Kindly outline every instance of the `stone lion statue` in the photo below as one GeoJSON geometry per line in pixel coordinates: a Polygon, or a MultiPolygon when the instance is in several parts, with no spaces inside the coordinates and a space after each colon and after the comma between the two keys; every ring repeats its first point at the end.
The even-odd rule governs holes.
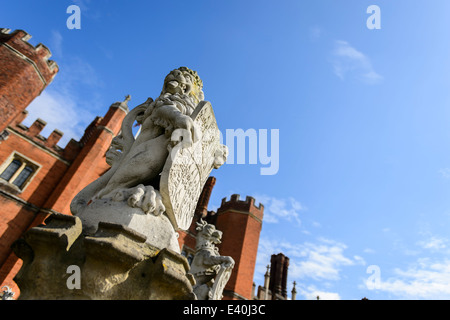
{"type": "MultiPolygon", "coordinates": [[[[127,200],[130,206],[142,208],[144,212],[157,215],[165,211],[157,187],[159,177],[169,153],[170,148],[176,142],[170,140],[175,129],[182,129],[191,134],[183,135],[183,145],[189,145],[198,140],[198,133],[190,116],[200,101],[204,100],[203,83],[196,72],[186,67],[181,67],[172,71],[166,76],[160,96],[155,101],[151,98],[131,111],[124,120],[120,134],[114,138],[106,155],[107,163],[113,167],[94,184],[79,193],[72,202],[71,207],[72,213],[75,214],[93,198],[111,198],[117,201],[127,200]],[[130,129],[135,119],[141,126],[141,132],[135,141],[130,129]]],[[[226,155],[224,151],[216,160],[219,165],[225,162],[226,155]]]]}
{"type": "Polygon", "coordinates": [[[217,297],[221,298],[223,289],[230,275],[235,263],[231,256],[221,256],[216,245],[221,243],[222,232],[216,229],[214,225],[209,224],[201,219],[199,224],[197,221],[196,251],[189,272],[194,276],[196,283],[194,290],[198,300],[208,300],[217,297]],[[218,275],[222,269],[226,271],[224,279],[217,279],[218,275]],[[219,286],[216,285],[221,282],[219,286]]]}
{"type": "MultiPolygon", "coordinates": [[[[219,168],[226,160],[227,148],[219,143],[217,137],[218,129],[210,103],[204,100],[203,83],[196,72],[184,66],[171,71],[165,78],[162,90],[156,101],[150,98],[130,111],[123,120],[121,131],[112,141],[109,149],[106,153],[106,161],[111,167],[108,171],[77,194],[71,203],[70,207],[73,214],[79,216],[83,222],[83,230],[92,229],[86,233],[94,232],[99,220],[127,225],[148,236],[160,247],[164,247],[169,240],[171,248],[177,251],[174,231],[178,228],[176,214],[186,215],[183,226],[191,219],[191,210],[179,210],[173,214],[173,208],[167,208],[167,203],[172,204],[166,195],[162,196],[160,192],[162,172],[171,166],[165,166],[181,154],[180,149],[186,150],[191,147],[198,151],[198,146],[211,146],[203,149],[214,162],[205,162],[204,166],[196,164],[191,165],[196,170],[203,168],[199,175],[198,184],[204,183],[203,178],[214,168],[219,168]],[[213,122],[214,140],[208,140],[205,128],[213,122]],[[141,125],[140,133],[136,138],[133,134],[132,127],[135,122],[141,125]],[[174,230],[168,230],[166,218],[168,217],[174,230]],[[165,234],[167,239],[158,242],[157,238],[165,234]],[[141,213],[160,218],[142,217],[141,213]]],[[[197,194],[193,194],[188,200],[195,204],[197,194]]],[[[190,173],[186,170],[179,174],[180,179],[190,173]]],[[[171,186],[177,185],[181,182],[170,180],[171,186]]],[[[202,186],[197,186],[200,193],[202,186]]],[[[164,187],[168,182],[164,180],[164,187]]]]}

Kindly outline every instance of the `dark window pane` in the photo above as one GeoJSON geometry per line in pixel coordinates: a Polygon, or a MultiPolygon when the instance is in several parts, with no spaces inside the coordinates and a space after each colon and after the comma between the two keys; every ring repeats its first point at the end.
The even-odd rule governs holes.
{"type": "Polygon", "coordinates": [[[14,181],[13,184],[20,188],[21,188],[33,171],[33,168],[26,166],[20,173],[14,181]]]}
{"type": "Polygon", "coordinates": [[[18,160],[13,160],[3,172],[0,176],[2,178],[9,181],[16,171],[20,168],[21,164],[22,163],[18,160]]]}
{"type": "Polygon", "coordinates": [[[194,257],[193,256],[192,254],[189,254],[187,258],[189,265],[191,265],[194,257]]]}

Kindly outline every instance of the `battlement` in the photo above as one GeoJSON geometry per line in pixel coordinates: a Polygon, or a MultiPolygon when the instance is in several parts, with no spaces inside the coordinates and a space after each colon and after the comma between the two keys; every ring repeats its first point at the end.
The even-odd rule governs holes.
{"type": "MultiPolygon", "coordinates": [[[[123,117],[124,110],[117,107],[117,103],[110,106],[109,110],[104,117],[97,116],[86,128],[83,135],[78,141],[71,139],[63,149],[57,145],[64,133],[56,128],[47,138],[40,134],[47,124],[44,120],[39,118],[34,121],[30,127],[26,126],[23,122],[29,114],[27,110],[21,111],[8,125],[9,130],[15,132],[45,149],[70,162],[76,158],[81,149],[92,142],[94,143],[96,138],[101,130],[105,130],[114,136],[120,129],[121,121],[123,117]],[[116,112],[121,109],[122,116],[116,112]]],[[[0,132],[0,141],[5,141],[8,137],[8,131],[0,132]]]]}
{"type": "Polygon", "coordinates": [[[232,194],[229,201],[227,201],[227,198],[223,198],[221,204],[220,208],[217,209],[217,214],[227,211],[233,210],[234,211],[247,212],[251,213],[255,215],[262,220],[264,208],[263,204],[259,203],[259,206],[256,206],[255,199],[250,196],[246,196],[246,200],[240,200],[240,194],[232,194]]]}
{"type": "Polygon", "coordinates": [[[44,147],[48,148],[57,153],[63,154],[63,149],[56,145],[62,137],[64,133],[56,128],[47,138],[40,134],[45,127],[47,122],[39,118],[34,121],[32,125],[28,127],[21,122],[28,116],[28,111],[24,110],[14,120],[12,126],[10,126],[13,130],[24,136],[25,136],[34,142],[44,147]]]}
{"type": "Polygon", "coordinates": [[[52,81],[59,69],[57,63],[49,59],[52,55],[48,47],[40,43],[38,45],[34,46],[27,41],[31,38],[31,35],[22,30],[16,30],[11,33],[11,29],[0,28],[0,45],[5,46],[20,57],[32,63],[37,70],[45,84],[46,85],[52,81]]]}

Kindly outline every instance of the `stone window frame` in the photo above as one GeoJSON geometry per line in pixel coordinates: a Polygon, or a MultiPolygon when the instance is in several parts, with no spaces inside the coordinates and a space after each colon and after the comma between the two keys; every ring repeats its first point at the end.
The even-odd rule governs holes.
{"type": "Polygon", "coordinates": [[[17,151],[13,151],[9,157],[3,163],[0,167],[0,175],[2,175],[5,171],[14,161],[18,161],[22,164],[15,170],[13,174],[9,179],[5,179],[2,177],[0,177],[0,181],[20,192],[24,191],[31,181],[36,175],[40,169],[41,165],[30,159],[17,151]],[[20,186],[17,186],[14,182],[16,179],[27,167],[33,169],[27,178],[22,182],[20,186]]]}
{"type": "Polygon", "coordinates": [[[185,245],[183,245],[183,247],[181,251],[181,255],[185,257],[188,261],[189,265],[191,265],[194,258],[195,252],[194,250],[189,247],[185,245]]]}

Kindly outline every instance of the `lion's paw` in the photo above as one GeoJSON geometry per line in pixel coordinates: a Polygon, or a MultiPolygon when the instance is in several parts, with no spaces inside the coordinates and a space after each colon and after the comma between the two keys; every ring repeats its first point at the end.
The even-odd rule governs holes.
{"type": "Polygon", "coordinates": [[[162,198],[159,192],[151,186],[144,186],[143,184],[139,184],[139,185],[133,188],[123,189],[118,190],[113,196],[112,199],[114,201],[126,201],[129,206],[135,208],[140,208],[147,214],[151,213],[157,216],[165,211],[165,207],[162,202],[162,198]]]}

